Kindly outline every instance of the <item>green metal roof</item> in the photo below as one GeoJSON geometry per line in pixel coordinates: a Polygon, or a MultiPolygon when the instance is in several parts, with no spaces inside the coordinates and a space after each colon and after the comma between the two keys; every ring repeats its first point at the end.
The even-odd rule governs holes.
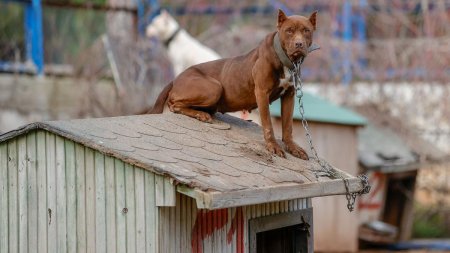
{"type": "MultiPolygon", "coordinates": [[[[310,121],[322,122],[338,124],[349,125],[365,125],[367,122],[365,118],[354,112],[350,110],[340,106],[335,105],[330,102],[309,93],[304,93],[303,99],[304,103],[305,115],[306,119],[310,121]]],[[[270,112],[272,116],[279,117],[281,116],[281,103],[280,98],[271,104],[270,108],[270,112]]],[[[301,117],[299,111],[299,107],[298,98],[295,98],[294,119],[301,120],[301,117]]]]}

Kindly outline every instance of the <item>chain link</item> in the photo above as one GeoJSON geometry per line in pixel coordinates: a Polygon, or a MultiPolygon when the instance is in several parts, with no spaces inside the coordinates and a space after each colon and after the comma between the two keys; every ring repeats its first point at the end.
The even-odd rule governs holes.
{"type": "Polygon", "coordinates": [[[294,83],[296,94],[299,100],[299,113],[300,111],[302,125],[305,130],[305,134],[314,160],[320,165],[321,169],[319,172],[315,171],[314,173],[317,179],[324,174],[329,177],[333,179],[342,179],[346,190],[347,207],[350,212],[353,212],[356,199],[357,195],[365,194],[370,191],[370,186],[366,175],[361,175],[357,177],[362,181],[363,187],[361,191],[357,192],[351,193],[348,179],[344,177],[339,173],[327,162],[323,159],[319,159],[318,153],[313,144],[311,134],[309,130],[309,126],[307,121],[305,117],[305,112],[303,102],[303,83],[301,79],[301,64],[303,63],[304,57],[298,62],[294,64],[294,70],[289,70],[294,83]]]}

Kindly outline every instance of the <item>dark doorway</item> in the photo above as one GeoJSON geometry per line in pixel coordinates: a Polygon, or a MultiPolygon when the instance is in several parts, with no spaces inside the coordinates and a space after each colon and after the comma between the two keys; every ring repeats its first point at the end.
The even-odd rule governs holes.
{"type": "Polygon", "coordinates": [[[398,228],[398,236],[397,240],[406,240],[410,238],[411,225],[413,204],[413,199],[416,176],[416,171],[412,172],[398,175],[389,175],[386,196],[385,206],[382,218],[383,221],[398,228]]]}
{"type": "Polygon", "coordinates": [[[260,217],[249,220],[249,237],[250,241],[249,250],[250,253],[313,253],[313,217],[312,208],[309,208],[301,210],[294,211],[268,216],[260,217]]]}
{"type": "Polygon", "coordinates": [[[282,253],[306,253],[308,248],[308,242],[307,238],[308,234],[306,230],[300,225],[295,225],[293,226],[285,227],[267,231],[263,232],[257,233],[257,253],[275,253],[273,252],[282,253]]]}

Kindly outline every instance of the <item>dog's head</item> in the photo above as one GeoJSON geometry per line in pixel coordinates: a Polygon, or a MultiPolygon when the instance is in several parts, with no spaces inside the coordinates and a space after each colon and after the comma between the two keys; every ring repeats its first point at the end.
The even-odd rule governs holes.
{"type": "Polygon", "coordinates": [[[308,53],[308,49],[312,44],[313,37],[313,33],[316,28],[316,21],[317,11],[312,13],[309,18],[303,16],[293,15],[288,17],[282,10],[279,10],[278,17],[278,22],[277,27],[281,45],[286,54],[290,59],[291,61],[296,62],[302,57],[305,57],[308,53]]]}
{"type": "Polygon", "coordinates": [[[146,31],[146,35],[149,37],[156,37],[160,39],[161,40],[165,40],[169,39],[172,34],[177,30],[179,26],[175,19],[165,10],[161,10],[160,14],[156,16],[153,18],[151,23],[147,26],[146,31]]]}

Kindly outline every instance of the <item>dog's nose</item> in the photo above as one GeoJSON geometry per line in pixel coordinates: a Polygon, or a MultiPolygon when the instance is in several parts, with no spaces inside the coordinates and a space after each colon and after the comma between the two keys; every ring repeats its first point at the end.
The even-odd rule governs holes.
{"type": "Polygon", "coordinates": [[[303,43],[301,42],[296,42],[295,44],[296,48],[303,48],[303,43]]]}

